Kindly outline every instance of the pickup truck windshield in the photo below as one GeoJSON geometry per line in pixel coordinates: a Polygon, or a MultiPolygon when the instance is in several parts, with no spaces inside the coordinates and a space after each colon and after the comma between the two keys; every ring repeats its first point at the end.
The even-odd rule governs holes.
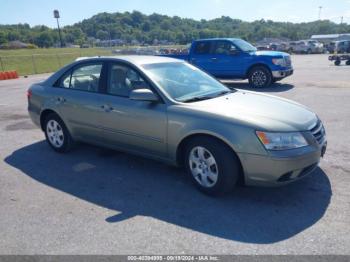
{"type": "Polygon", "coordinates": [[[235,40],[232,42],[239,48],[243,51],[246,52],[252,52],[257,51],[257,48],[252,45],[249,43],[243,40],[239,39],[235,40]]]}
{"type": "Polygon", "coordinates": [[[232,92],[231,90],[210,76],[190,64],[180,62],[178,63],[167,63],[147,64],[142,66],[150,78],[156,83],[173,99],[180,102],[193,102],[201,100],[209,99],[232,92]]]}

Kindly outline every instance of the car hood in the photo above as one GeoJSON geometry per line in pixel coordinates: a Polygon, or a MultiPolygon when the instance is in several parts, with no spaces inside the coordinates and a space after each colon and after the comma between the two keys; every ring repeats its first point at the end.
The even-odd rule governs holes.
{"type": "Polygon", "coordinates": [[[274,51],[256,51],[255,50],[254,55],[259,56],[276,57],[281,57],[288,56],[290,55],[284,52],[274,51]]]}
{"type": "Polygon", "coordinates": [[[310,128],[317,120],[317,115],[304,106],[295,102],[286,99],[254,92],[244,91],[239,90],[226,96],[217,97],[217,98],[191,103],[188,106],[195,110],[213,117],[216,119],[220,119],[233,122],[239,124],[244,124],[265,131],[278,131],[282,132],[291,131],[305,131],[310,129],[310,128]]]}

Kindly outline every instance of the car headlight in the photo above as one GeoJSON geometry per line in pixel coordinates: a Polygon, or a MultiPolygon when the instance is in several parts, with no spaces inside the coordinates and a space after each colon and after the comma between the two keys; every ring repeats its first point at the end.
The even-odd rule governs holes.
{"type": "Polygon", "coordinates": [[[290,132],[282,133],[268,132],[256,131],[256,134],[261,142],[267,150],[285,150],[298,148],[303,147],[308,145],[308,142],[307,142],[302,134],[298,132],[290,132]]]}
{"type": "Polygon", "coordinates": [[[272,59],[272,63],[276,65],[285,67],[286,66],[286,62],[284,58],[275,58],[277,59],[272,59]]]}

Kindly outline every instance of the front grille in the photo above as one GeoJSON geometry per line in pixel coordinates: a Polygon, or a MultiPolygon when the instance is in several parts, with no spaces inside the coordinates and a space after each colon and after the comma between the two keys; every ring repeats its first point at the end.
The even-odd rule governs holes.
{"type": "Polygon", "coordinates": [[[289,56],[285,56],[284,59],[287,67],[290,67],[291,65],[291,57],[289,56]]]}
{"type": "Polygon", "coordinates": [[[321,121],[319,119],[316,124],[310,130],[311,133],[319,144],[322,144],[324,142],[325,138],[325,130],[323,125],[321,121]]]}

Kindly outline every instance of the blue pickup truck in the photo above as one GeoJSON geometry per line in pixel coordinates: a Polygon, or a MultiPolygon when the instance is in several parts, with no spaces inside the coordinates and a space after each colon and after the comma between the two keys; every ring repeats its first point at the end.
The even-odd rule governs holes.
{"type": "Polygon", "coordinates": [[[209,39],[197,40],[192,43],[188,55],[164,55],[170,57],[185,60],[198,67],[217,78],[222,79],[248,79],[251,87],[257,88],[268,87],[273,83],[293,74],[293,70],[290,55],[286,53],[273,51],[259,51],[253,46],[247,42],[241,39],[227,38],[219,38],[215,39],[209,39]]]}

